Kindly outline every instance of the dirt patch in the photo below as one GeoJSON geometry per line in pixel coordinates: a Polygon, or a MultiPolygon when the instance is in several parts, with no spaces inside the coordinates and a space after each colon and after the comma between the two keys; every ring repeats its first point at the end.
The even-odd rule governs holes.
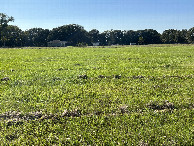
{"type": "Polygon", "coordinates": [[[133,79],[142,79],[146,77],[140,75],[138,76],[133,76],[133,79]]]}
{"type": "Polygon", "coordinates": [[[6,135],[5,138],[10,141],[18,138],[17,136],[12,135],[8,134],[10,135],[6,135]]]}
{"type": "Polygon", "coordinates": [[[99,75],[98,78],[102,78],[100,79],[105,78],[107,77],[103,75],[99,75]]]}
{"type": "Polygon", "coordinates": [[[9,77],[5,77],[0,80],[2,81],[9,81],[11,79],[9,77]]]}
{"type": "Polygon", "coordinates": [[[88,76],[86,75],[80,75],[79,74],[78,79],[88,79],[88,76]]]}
{"type": "Polygon", "coordinates": [[[56,77],[52,79],[54,80],[52,81],[58,81],[56,80],[60,81],[61,79],[62,78],[56,77]]]}
{"type": "Polygon", "coordinates": [[[6,112],[2,114],[0,114],[0,120],[3,119],[3,120],[7,120],[12,119],[13,121],[22,120],[32,120],[40,118],[43,116],[42,112],[33,112],[25,114],[21,113],[22,112],[13,111],[11,112],[6,112]]]}
{"type": "Polygon", "coordinates": [[[128,108],[127,110],[128,106],[127,105],[123,105],[119,107],[120,112],[123,114],[128,112],[128,108]]]}
{"type": "Polygon", "coordinates": [[[169,64],[167,64],[162,67],[167,68],[168,68],[172,65],[169,64]]]}
{"type": "Polygon", "coordinates": [[[65,70],[63,68],[59,68],[58,71],[60,71],[65,70]]]}
{"type": "Polygon", "coordinates": [[[146,142],[142,140],[139,142],[139,146],[148,146],[148,142],[147,144],[146,142]]]}
{"type": "Polygon", "coordinates": [[[64,111],[61,116],[63,117],[67,116],[68,117],[80,117],[81,115],[81,110],[76,109],[72,111],[64,110],[64,111]]]}
{"type": "Polygon", "coordinates": [[[168,109],[169,110],[173,110],[175,108],[173,103],[171,103],[167,100],[166,100],[161,104],[159,104],[152,102],[147,105],[148,108],[155,110],[163,110],[164,111],[168,109]]]}
{"type": "Polygon", "coordinates": [[[121,79],[121,75],[114,75],[114,78],[117,79],[121,79]]]}
{"type": "Polygon", "coordinates": [[[63,117],[79,117],[83,114],[81,114],[81,110],[76,109],[74,110],[63,110],[65,111],[61,114],[47,114],[40,112],[35,112],[25,113],[25,114],[21,112],[14,111],[10,112],[6,112],[2,114],[0,114],[0,120],[2,120],[7,121],[7,125],[10,126],[14,124],[16,125],[20,125],[23,124],[24,121],[34,120],[41,119],[39,120],[50,119],[59,119],[63,117]]]}
{"type": "MultiPolygon", "coordinates": [[[[117,74],[115,75],[106,76],[104,75],[99,75],[96,77],[90,78],[91,79],[119,79],[123,78],[124,80],[124,78],[131,79],[149,79],[151,81],[160,80],[172,78],[173,79],[179,78],[180,79],[185,79],[190,78],[190,79],[194,77],[191,75],[180,76],[176,75],[172,76],[168,76],[166,75],[158,77],[150,76],[136,75],[138,76],[128,76],[130,77],[119,75],[121,74],[117,74]]],[[[76,77],[79,79],[89,79],[89,77],[86,75],[80,75],[76,77]]]]}

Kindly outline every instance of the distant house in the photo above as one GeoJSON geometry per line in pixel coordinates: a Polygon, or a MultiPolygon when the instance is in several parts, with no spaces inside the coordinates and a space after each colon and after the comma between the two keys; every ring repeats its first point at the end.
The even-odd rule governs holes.
{"type": "Polygon", "coordinates": [[[99,46],[100,44],[100,42],[95,42],[91,44],[93,44],[93,46],[99,46]]]}
{"type": "Polygon", "coordinates": [[[48,47],[65,47],[67,42],[66,41],[54,40],[52,41],[51,41],[47,43],[48,47]]]}
{"type": "Polygon", "coordinates": [[[130,43],[130,45],[136,45],[136,43],[130,43]]]}

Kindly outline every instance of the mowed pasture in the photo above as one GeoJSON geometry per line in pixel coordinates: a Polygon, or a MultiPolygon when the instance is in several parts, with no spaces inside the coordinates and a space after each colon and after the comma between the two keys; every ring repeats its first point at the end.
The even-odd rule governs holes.
{"type": "Polygon", "coordinates": [[[30,48],[0,49],[0,144],[31,145],[103,145],[194,145],[193,139],[194,135],[194,89],[194,45],[149,45],[147,46],[135,46],[87,48],[70,47],[62,48],[30,48]]]}

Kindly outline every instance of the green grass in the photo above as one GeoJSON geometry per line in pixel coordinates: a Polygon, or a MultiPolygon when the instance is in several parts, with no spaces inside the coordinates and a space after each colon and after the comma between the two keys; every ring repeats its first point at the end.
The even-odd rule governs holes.
{"type": "Polygon", "coordinates": [[[63,144],[76,145],[136,145],[193,145],[194,129],[193,114],[194,116],[194,93],[193,89],[194,85],[194,46],[190,45],[178,45],[174,46],[170,45],[151,45],[149,46],[140,46],[105,48],[75,48],[71,47],[63,48],[52,48],[4,49],[0,49],[0,79],[8,77],[7,81],[0,81],[0,144],[25,145],[65,145],[63,144]],[[87,79],[83,79],[81,75],[87,75],[87,79]]]}

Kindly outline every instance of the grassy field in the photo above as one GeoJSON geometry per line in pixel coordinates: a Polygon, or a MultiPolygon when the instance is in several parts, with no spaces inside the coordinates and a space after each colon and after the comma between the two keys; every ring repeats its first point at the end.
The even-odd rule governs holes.
{"type": "Polygon", "coordinates": [[[21,145],[96,145],[140,145],[144,146],[149,145],[194,145],[194,89],[194,46],[188,45],[180,45],[174,46],[160,45],[153,46],[136,46],[104,48],[75,48],[71,47],[63,48],[44,48],[10,49],[0,49],[0,145],[10,144],[21,145]]]}

